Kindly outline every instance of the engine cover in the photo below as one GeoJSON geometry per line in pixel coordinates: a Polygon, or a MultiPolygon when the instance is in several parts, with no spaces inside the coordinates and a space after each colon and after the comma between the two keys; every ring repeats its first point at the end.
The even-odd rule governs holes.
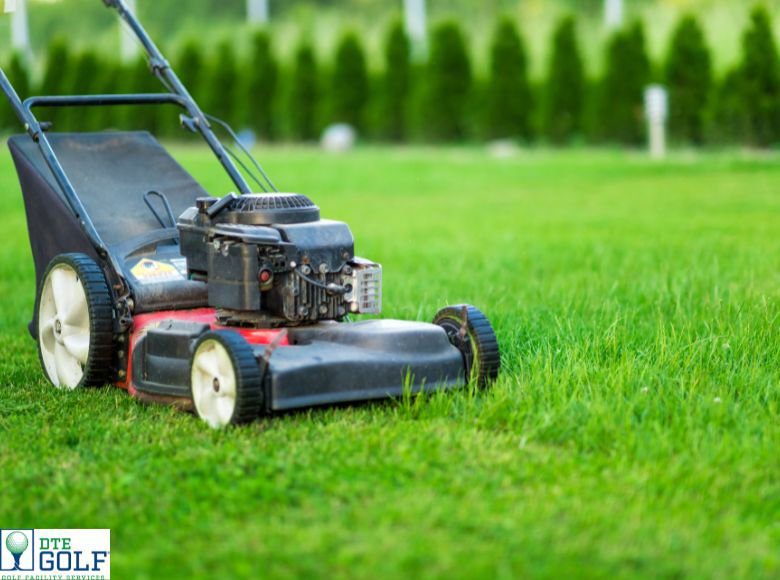
{"type": "Polygon", "coordinates": [[[221,200],[206,198],[199,200],[197,207],[188,209],[178,220],[182,253],[187,260],[188,272],[191,278],[206,281],[208,288],[209,304],[217,309],[222,324],[264,327],[314,323],[324,320],[339,320],[351,313],[378,313],[381,308],[381,266],[355,257],[353,236],[346,223],[320,219],[320,210],[307,197],[296,194],[250,194],[221,200]]]}

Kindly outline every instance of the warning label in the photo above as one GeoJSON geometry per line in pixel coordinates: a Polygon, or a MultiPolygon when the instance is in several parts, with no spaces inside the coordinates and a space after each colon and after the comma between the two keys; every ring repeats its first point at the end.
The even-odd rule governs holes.
{"type": "Polygon", "coordinates": [[[145,259],[139,261],[131,270],[133,277],[140,282],[144,284],[149,284],[178,281],[186,280],[186,261],[182,260],[177,260],[168,262],[145,259]],[[174,264],[174,262],[185,262],[182,264],[174,264]]]}

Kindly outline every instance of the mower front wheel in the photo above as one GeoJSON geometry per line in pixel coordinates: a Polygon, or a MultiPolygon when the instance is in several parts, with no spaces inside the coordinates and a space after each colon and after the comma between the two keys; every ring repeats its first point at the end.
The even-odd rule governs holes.
{"type": "Polygon", "coordinates": [[[43,276],[36,302],[38,346],[41,364],[48,380],[56,387],[74,389],[80,387],[101,386],[111,381],[113,370],[114,339],[113,334],[113,302],[111,292],[102,269],[92,258],[83,254],[66,254],[55,257],[49,264],[43,276]]]}
{"type": "Polygon", "coordinates": [[[464,360],[466,381],[476,381],[477,386],[484,387],[496,379],[500,370],[500,352],[498,342],[492,326],[486,316],[476,307],[469,305],[459,305],[442,308],[435,316],[433,323],[443,328],[452,344],[460,350],[464,360]]]}
{"type": "Polygon", "coordinates": [[[198,339],[193,354],[191,370],[191,391],[194,407],[197,415],[213,428],[220,429],[228,426],[252,422],[260,415],[264,399],[261,373],[251,346],[237,333],[229,331],[208,332],[198,339]]]}

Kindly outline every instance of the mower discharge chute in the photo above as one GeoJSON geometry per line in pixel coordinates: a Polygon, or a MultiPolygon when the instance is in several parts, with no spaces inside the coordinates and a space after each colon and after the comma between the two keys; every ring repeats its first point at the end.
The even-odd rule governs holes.
{"type": "Polygon", "coordinates": [[[304,195],[279,193],[254,159],[245,152],[262,179],[255,179],[265,193],[254,193],[236,163],[254,178],[255,173],[215,136],[210,121],[221,123],[202,112],[123,0],[104,0],[133,30],[148,54],[151,69],[169,92],[161,94],[32,97],[22,102],[1,70],[0,85],[29,134],[10,138],[9,145],[23,189],[38,291],[31,331],[38,342],[41,364],[50,383],[65,389],[114,383],[140,399],[193,409],[212,427],[248,422],[265,413],[319,405],[372,400],[423,390],[448,389],[475,380],[484,385],[497,376],[500,364],[498,345],[489,321],[473,306],[454,306],[441,310],[432,324],[373,319],[349,323],[349,315],[380,313],[382,267],[355,255],[353,234],[345,223],[321,219],[319,208],[304,195]],[[240,192],[214,199],[147,132],[54,133],[31,112],[35,107],[174,105],[183,109],[182,126],[202,135],[240,192]]]}

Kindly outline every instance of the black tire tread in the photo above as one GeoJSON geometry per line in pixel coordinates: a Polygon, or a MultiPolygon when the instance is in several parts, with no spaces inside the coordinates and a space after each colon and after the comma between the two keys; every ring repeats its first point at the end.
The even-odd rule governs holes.
{"type": "Polygon", "coordinates": [[[471,305],[460,304],[443,308],[435,315],[433,323],[438,324],[446,319],[462,324],[463,309],[466,308],[467,323],[466,327],[468,335],[471,341],[475,359],[472,363],[471,368],[475,362],[479,371],[477,381],[480,386],[484,386],[496,380],[500,371],[501,364],[499,344],[493,328],[487,317],[477,308],[471,305]]]}
{"type": "Polygon", "coordinates": [[[250,423],[256,420],[259,416],[263,407],[265,397],[261,371],[252,348],[240,334],[230,330],[209,331],[199,338],[193,352],[197,352],[198,347],[206,340],[215,340],[223,345],[230,355],[236,375],[236,405],[230,424],[237,425],[250,423]]]}
{"type": "MultiPolygon", "coordinates": [[[[103,271],[93,259],[85,254],[76,253],[58,255],[48,265],[41,282],[36,302],[36,318],[44,283],[52,269],[61,264],[69,265],[75,271],[85,290],[90,320],[90,348],[82,380],[78,387],[99,387],[111,382],[115,376],[114,361],[115,348],[114,333],[114,318],[113,297],[103,271]]],[[[39,356],[44,373],[46,372],[39,346],[39,356]]]]}

